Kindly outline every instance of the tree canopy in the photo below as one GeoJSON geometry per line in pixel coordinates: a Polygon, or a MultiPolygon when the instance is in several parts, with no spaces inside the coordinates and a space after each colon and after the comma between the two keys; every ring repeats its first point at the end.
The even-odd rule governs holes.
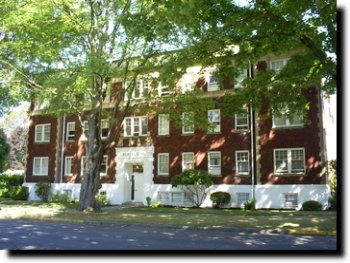
{"type": "MultiPolygon", "coordinates": [[[[159,77],[154,79],[156,84],[160,81],[176,91],[174,83],[186,70],[189,65],[198,64],[204,67],[217,65],[219,79],[232,78],[244,69],[250,69],[250,77],[243,82],[244,88],[226,95],[222,105],[228,112],[236,110],[246,103],[250,103],[257,109],[261,106],[263,94],[273,106],[285,102],[299,109],[306,109],[307,105],[300,91],[306,87],[324,81],[322,88],[328,95],[336,92],[336,1],[328,0],[293,1],[289,0],[253,0],[241,5],[231,0],[166,1],[152,0],[144,1],[122,0],[118,1],[110,0],[2,0],[0,12],[1,21],[0,28],[2,38],[0,42],[0,110],[20,100],[44,102],[46,110],[59,116],[66,114],[77,114],[83,127],[83,119],[88,121],[87,155],[90,165],[82,185],[81,210],[91,206],[99,210],[95,196],[100,186],[98,172],[105,149],[116,142],[115,134],[119,134],[124,117],[132,108],[132,103],[123,99],[133,94],[139,76],[158,70],[159,77]],[[263,57],[291,53],[287,65],[280,71],[264,71],[254,76],[252,67],[263,57]],[[115,81],[125,84],[119,91],[108,115],[110,126],[107,140],[101,141],[101,119],[107,114],[103,107],[103,103],[110,93],[115,81]],[[117,127],[113,134],[112,127],[117,127]],[[84,113],[87,106],[90,110],[84,113]]],[[[174,92],[172,96],[164,98],[164,108],[158,107],[159,96],[149,97],[145,110],[169,110],[173,113],[181,113],[170,106],[176,103],[189,111],[189,104],[197,112],[214,102],[206,99],[194,104],[198,94],[183,95],[174,92]]],[[[196,118],[199,125],[207,119],[204,114],[202,119],[196,118]]]]}

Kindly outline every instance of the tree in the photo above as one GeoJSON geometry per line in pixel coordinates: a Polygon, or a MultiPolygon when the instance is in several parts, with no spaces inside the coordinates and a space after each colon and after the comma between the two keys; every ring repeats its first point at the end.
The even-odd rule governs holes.
{"type": "MultiPolygon", "coordinates": [[[[1,51],[0,66],[10,73],[4,84],[21,98],[36,103],[45,102],[44,113],[58,116],[69,115],[78,115],[82,129],[89,131],[86,144],[86,161],[82,178],[79,205],[79,210],[92,209],[100,212],[100,206],[97,197],[100,186],[99,172],[104,153],[117,143],[124,117],[134,109],[131,100],[124,100],[125,96],[130,98],[136,86],[139,75],[152,77],[154,90],[148,104],[143,108],[149,110],[153,106],[158,104],[159,98],[156,87],[160,81],[165,83],[167,79],[158,79],[149,75],[156,70],[162,69],[161,65],[173,57],[173,53],[165,51],[162,40],[173,30],[173,26],[165,19],[159,24],[157,10],[150,2],[125,0],[118,1],[108,0],[95,1],[91,0],[51,0],[31,1],[21,0],[14,2],[10,0],[3,0],[1,13],[5,36],[0,44],[1,51]],[[114,83],[123,83],[123,88],[118,90],[110,110],[104,110],[104,101],[110,94],[114,83]],[[101,119],[108,119],[109,127],[107,139],[101,140],[102,128],[101,119]]],[[[169,62],[167,69],[176,72],[169,62]]]]}
{"type": "Polygon", "coordinates": [[[8,160],[10,149],[10,148],[7,142],[6,136],[3,130],[1,128],[0,130],[0,172],[2,172],[7,169],[8,165],[8,160]]]}
{"type": "MultiPolygon", "coordinates": [[[[219,70],[218,77],[222,79],[238,75],[241,70],[249,68],[265,56],[271,55],[288,54],[292,55],[283,70],[279,72],[261,70],[257,75],[251,75],[243,84],[246,88],[226,97],[227,110],[232,111],[232,105],[249,103],[258,110],[266,97],[277,112],[281,109],[281,104],[287,104],[292,111],[307,110],[308,105],[301,93],[302,90],[316,84],[320,84],[326,95],[336,93],[337,67],[337,11],[336,1],[332,0],[319,1],[315,0],[308,1],[276,0],[260,0],[246,1],[243,5],[231,0],[204,0],[196,1],[186,0],[179,3],[166,2],[167,10],[174,10],[167,16],[181,29],[180,33],[186,41],[187,50],[178,55],[183,57],[178,61],[198,61],[202,65],[217,65],[219,70]]],[[[258,65],[263,69],[267,65],[258,65]]]]}
{"type": "Polygon", "coordinates": [[[171,183],[172,187],[178,187],[182,189],[187,194],[189,199],[198,207],[203,203],[207,195],[206,190],[209,186],[213,185],[212,175],[206,171],[200,170],[195,170],[189,169],[171,178],[171,183]]]}

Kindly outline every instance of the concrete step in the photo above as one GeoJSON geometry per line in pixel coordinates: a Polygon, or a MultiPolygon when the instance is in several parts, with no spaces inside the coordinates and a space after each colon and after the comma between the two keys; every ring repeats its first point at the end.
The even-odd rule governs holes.
{"type": "Polygon", "coordinates": [[[122,205],[120,206],[125,207],[140,207],[144,206],[143,202],[137,201],[129,201],[122,203],[122,205]]]}

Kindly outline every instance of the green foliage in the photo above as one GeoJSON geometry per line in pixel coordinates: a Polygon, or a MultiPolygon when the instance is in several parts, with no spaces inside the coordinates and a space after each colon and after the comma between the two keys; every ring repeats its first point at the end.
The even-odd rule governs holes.
{"type": "Polygon", "coordinates": [[[158,208],[163,207],[163,203],[162,205],[161,201],[157,201],[153,203],[152,202],[152,206],[151,204],[152,208],[158,208]]]}
{"type": "Polygon", "coordinates": [[[24,186],[11,186],[9,192],[9,197],[14,200],[28,200],[29,194],[29,188],[24,186]]]}
{"type": "Polygon", "coordinates": [[[24,179],[22,175],[1,175],[0,173],[0,197],[5,197],[5,198],[9,197],[9,195],[10,187],[15,186],[20,186],[24,183],[23,182],[24,179]]]}
{"type": "Polygon", "coordinates": [[[177,187],[181,188],[186,192],[192,193],[188,196],[192,199],[191,201],[198,207],[204,202],[206,195],[206,190],[209,186],[213,185],[212,175],[206,171],[202,170],[189,169],[171,178],[171,183],[172,187],[177,187]]]}
{"type": "Polygon", "coordinates": [[[322,204],[317,201],[313,200],[311,200],[304,202],[302,205],[302,210],[307,211],[322,211],[322,204]]]}
{"type": "Polygon", "coordinates": [[[9,164],[9,159],[10,147],[7,141],[6,135],[2,129],[0,129],[0,172],[2,172],[8,168],[9,164]]]}
{"type": "Polygon", "coordinates": [[[98,202],[99,202],[101,206],[106,206],[110,204],[110,200],[107,199],[107,195],[106,194],[100,195],[102,194],[98,195],[98,202]]]}
{"type": "Polygon", "coordinates": [[[149,196],[146,197],[147,206],[151,206],[151,197],[149,196]]]}
{"type": "Polygon", "coordinates": [[[51,183],[48,181],[40,181],[35,184],[35,192],[38,197],[42,199],[43,202],[48,202],[51,192],[51,183]]]}
{"type": "Polygon", "coordinates": [[[67,193],[60,193],[58,192],[54,194],[50,193],[51,201],[57,203],[64,203],[64,204],[73,202],[75,201],[71,198],[69,196],[67,193]]]}
{"type": "Polygon", "coordinates": [[[250,200],[246,200],[248,201],[244,203],[242,207],[243,210],[254,210],[255,208],[255,201],[251,199],[248,199],[250,200]]]}
{"type": "Polygon", "coordinates": [[[213,203],[213,206],[216,207],[222,207],[224,205],[228,204],[231,200],[231,196],[228,192],[218,191],[219,192],[215,192],[210,195],[210,199],[213,203]]]}

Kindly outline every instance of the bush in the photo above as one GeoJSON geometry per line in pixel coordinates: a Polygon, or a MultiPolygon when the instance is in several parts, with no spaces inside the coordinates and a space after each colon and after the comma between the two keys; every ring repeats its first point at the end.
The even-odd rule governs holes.
{"type": "Polygon", "coordinates": [[[311,200],[304,202],[302,205],[302,210],[307,211],[322,211],[322,204],[317,201],[313,200],[311,200]]]}
{"type": "Polygon", "coordinates": [[[7,175],[3,174],[1,175],[0,176],[0,197],[9,198],[10,196],[10,187],[13,186],[20,186],[24,183],[23,182],[24,179],[22,175],[7,175]]]}
{"type": "Polygon", "coordinates": [[[210,195],[210,199],[213,203],[213,207],[218,208],[223,206],[224,205],[228,204],[231,200],[231,195],[229,193],[221,191],[217,191],[219,192],[215,192],[210,195]]]}
{"type": "Polygon", "coordinates": [[[246,201],[243,205],[242,209],[245,210],[254,210],[255,208],[255,201],[251,199],[250,199],[246,201]]]}
{"type": "Polygon", "coordinates": [[[72,198],[71,199],[67,193],[55,193],[57,194],[52,194],[50,195],[52,202],[63,203],[69,203],[75,201],[72,198]]]}
{"type": "Polygon", "coordinates": [[[48,202],[49,197],[51,192],[51,183],[48,181],[40,181],[36,183],[35,188],[35,192],[38,197],[42,199],[43,202],[48,202]]]}
{"type": "Polygon", "coordinates": [[[28,187],[20,186],[11,186],[10,189],[9,193],[9,197],[14,200],[22,200],[27,201],[29,196],[29,189],[28,187]]]}

